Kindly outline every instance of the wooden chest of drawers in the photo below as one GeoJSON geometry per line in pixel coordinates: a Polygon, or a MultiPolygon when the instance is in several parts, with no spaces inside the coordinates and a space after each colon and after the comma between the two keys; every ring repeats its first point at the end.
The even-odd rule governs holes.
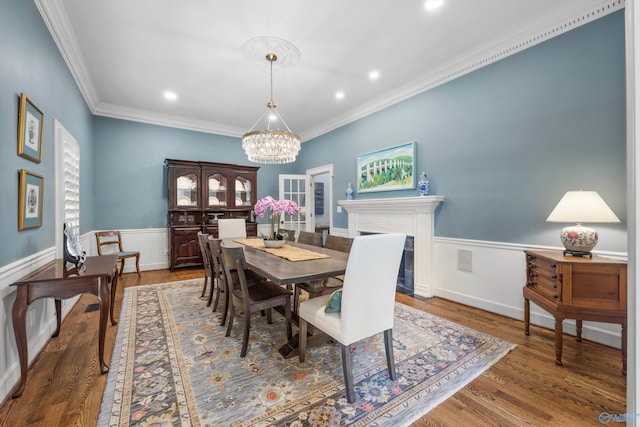
{"type": "Polygon", "coordinates": [[[623,370],[626,374],[627,266],[626,262],[595,256],[591,258],[564,256],[561,251],[525,251],[527,264],[527,281],[523,290],[525,318],[525,334],[529,335],[530,313],[530,300],[555,317],[555,338],[556,364],[562,365],[562,323],[564,319],[576,319],[576,339],[581,342],[582,320],[622,324],[622,350],[623,370]]]}

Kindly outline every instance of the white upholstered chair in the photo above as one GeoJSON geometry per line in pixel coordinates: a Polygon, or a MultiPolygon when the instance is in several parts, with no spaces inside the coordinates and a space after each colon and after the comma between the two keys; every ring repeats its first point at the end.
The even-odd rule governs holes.
{"type": "Polygon", "coordinates": [[[406,234],[396,233],[355,236],[349,255],[342,291],[341,308],[339,312],[325,312],[325,305],[332,295],[325,295],[300,303],[298,311],[300,323],[299,359],[303,363],[305,359],[307,328],[307,322],[324,332],[341,344],[343,369],[347,398],[350,403],[355,402],[355,396],[352,367],[351,348],[353,343],[383,332],[389,375],[393,381],[396,377],[393,353],[392,332],[394,317],[395,292],[400,263],[405,243],[406,234]]]}
{"type": "Polygon", "coordinates": [[[245,219],[234,218],[218,219],[218,239],[226,239],[245,238],[247,237],[246,230],[246,226],[245,219]]]}

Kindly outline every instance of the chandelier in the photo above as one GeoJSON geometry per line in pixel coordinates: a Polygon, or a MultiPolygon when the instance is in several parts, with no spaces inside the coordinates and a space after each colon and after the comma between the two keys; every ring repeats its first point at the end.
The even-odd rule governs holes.
{"type": "Polygon", "coordinates": [[[278,59],[277,55],[273,53],[269,53],[265,57],[270,66],[270,100],[267,104],[267,109],[258,119],[247,133],[242,136],[242,147],[248,157],[249,161],[266,164],[282,164],[294,162],[300,149],[300,137],[292,132],[280,115],[277,110],[277,106],[273,101],[273,63],[278,59]],[[254,130],[259,123],[263,124],[263,130],[254,130]]]}

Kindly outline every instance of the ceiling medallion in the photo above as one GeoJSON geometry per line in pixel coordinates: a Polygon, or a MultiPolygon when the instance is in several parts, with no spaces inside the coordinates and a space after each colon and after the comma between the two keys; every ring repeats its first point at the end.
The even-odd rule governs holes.
{"type": "Polygon", "coordinates": [[[263,50],[261,61],[268,63],[270,68],[270,100],[267,104],[267,109],[242,138],[242,146],[249,160],[253,162],[267,164],[281,164],[294,162],[300,149],[300,137],[291,131],[276,109],[278,105],[273,102],[273,66],[276,61],[282,66],[293,66],[298,63],[300,56],[298,49],[290,43],[279,38],[253,38],[243,45],[242,50],[243,55],[253,59],[261,49],[267,49],[267,53],[263,50]]]}

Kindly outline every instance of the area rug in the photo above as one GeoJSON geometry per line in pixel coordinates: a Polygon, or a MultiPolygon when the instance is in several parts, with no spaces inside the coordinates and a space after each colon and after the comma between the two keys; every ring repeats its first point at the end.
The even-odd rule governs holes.
{"type": "Polygon", "coordinates": [[[300,364],[297,358],[283,360],[277,349],[286,342],[284,319],[276,314],[271,325],[260,315],[253,319],[248,353],[245,358],[240,358],[242,316],[237,316],[231,336],[224,337],[226,327],[219,326],[220,314],[212,312],[201,297],[202,279],[126,288],[121,317],[97,426],[343,426],[405,426],[418,419],[474,379],[514,348],[512,344],[396,302],[393,344],[398,376],[395,382],[388,378],[382,334],[358,343],[353,351],[353,368],[357,401],[351,404],[346,401],[339,344],[331,343],[308,349],[306,363],[300,364]]]}

